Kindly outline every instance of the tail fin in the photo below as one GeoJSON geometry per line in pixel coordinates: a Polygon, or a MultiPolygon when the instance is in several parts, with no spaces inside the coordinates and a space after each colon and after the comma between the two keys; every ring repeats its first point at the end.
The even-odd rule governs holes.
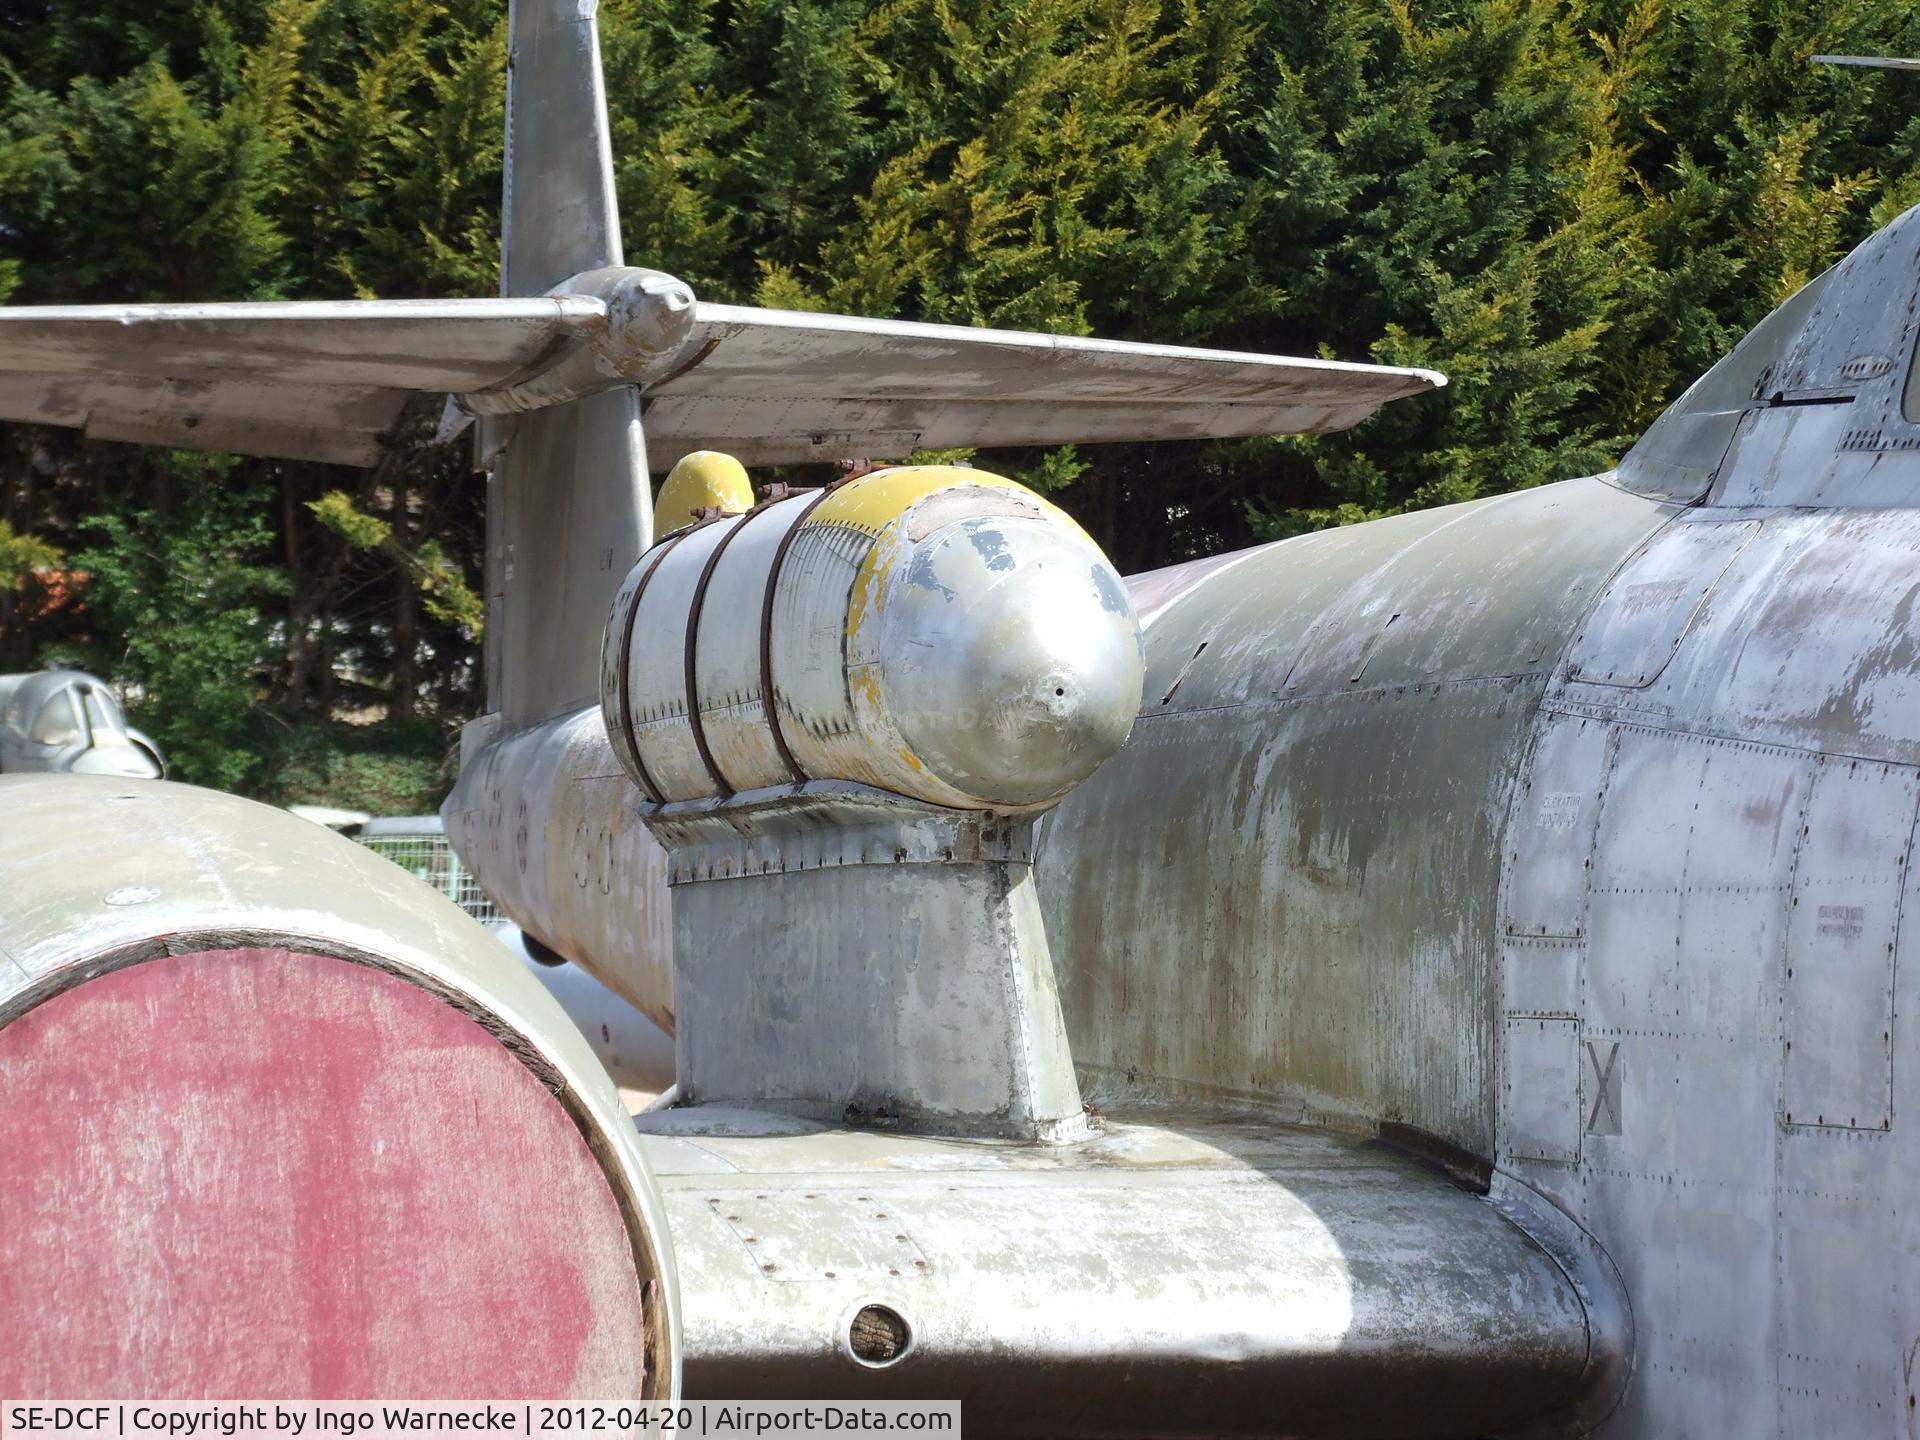
{"type": "MultiPolygon", "coordinates": [[[[638,393],[626,387],[481,427],[482,462],[488,469],[488,706],[502,735],[597,701],[599,635],[615,591],[631,561],[651,542],[651,503],[638,393]]],[[[507,297],[539,295],[577,273],[623,263],[596,19],[597,0],[511,0],[501,288],[507,297]]]]}
{"type": "Polygon", "coordinates": [[[612,154],[596,20],[597,0],[513,0],[510,5],[502,292],[506,298],[541,294],[576,273],[622,263],[622,248],[613,177],[612,154]]]}

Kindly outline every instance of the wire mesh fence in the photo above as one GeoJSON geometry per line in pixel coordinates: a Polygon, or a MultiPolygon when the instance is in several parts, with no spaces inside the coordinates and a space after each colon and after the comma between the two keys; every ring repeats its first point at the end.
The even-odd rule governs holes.
{"type": "Polygon", "coordinates": [[[413,828],[404,821],[385,818],[371,823],[355,837],[360,843],[410,872],[484,924],[504,919],[454,852],[435,817],[425,817],[413,828]]]}

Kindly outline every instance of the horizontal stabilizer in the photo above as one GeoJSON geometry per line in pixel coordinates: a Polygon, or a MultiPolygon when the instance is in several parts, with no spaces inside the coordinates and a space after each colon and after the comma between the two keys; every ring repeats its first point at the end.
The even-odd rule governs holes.
{"type": "Polygon", "coordinates": [[[361,465],[374,464],[406,401],[415,393],[464,393],[512,383],[557,364],[605,324],[606,306],[596,298],[566,296],[523,299],[305,302],[0,308],[0,420],[83,428],[93,438],[361,465]]]}
{"type": "Polygon", "coordinates": [[[1051,335],[701,304],[696,309],[685,369],[646,391],[649,450],[657,466],[695,448],[725,449],[751,464],[863,456],[899,458],[915,448],[994,447],[1322,432],[1349,428],[1389,401],[1444,385],[1444,377],[1431,371],[1051,335]]]}
{"type": "Polygon", "coordinates": [[[1920,59],[1903,57],[1882,57],[1816,54],[1810,58],[1810,64],[1905,70],[1920,70],[1920,59]]]}
{"type": "Polygon", "coordinates": [[[995,447],[1326,432],[1354,426],[1385,403],[1445,384],[1434,371],[1093,339],[694,303],[681,284],[656,272],[610,269],[575,278],[553,296],[526,299],[0,308],[0,420],[80,427],[97,438],[371,465],[412,393],[452,393],[469,412],[502,415],[535,410],[629,383],[642,390],[650,459],[660,469],[690,449],[724,448],[755,464],[856,457],[901,458],[916,448],[995,447]]]}

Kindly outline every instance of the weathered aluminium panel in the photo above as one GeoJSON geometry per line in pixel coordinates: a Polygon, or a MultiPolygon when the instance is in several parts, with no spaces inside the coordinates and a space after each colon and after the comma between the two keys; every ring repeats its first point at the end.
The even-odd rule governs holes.
{"type": "MultiPolygon", "coordinates": [[[[1606,706],[1625,704],[1661,723],[1758,742],[1909,764],[1920,763],[1920,741],[1912,717],[1920,708],[1920,509],[1825,512],[1784,509],[1764,513],[1760,532],[1725,568],[1667,666],[1649,683],[1624,698],[1619,688],[1572,676],[1555,685],[1555,701],[1606,706]]],[[[1683,522],[1713,528],[1713,519],[1683,522]]]]}
{"type": "Polygon", "coordinates": [[[1508,1014],[1504,1028],[1502,1102],[1506,1136],[1505,1155],[1520,1159],[1571,1165],[1579,1159],[1582,1122],[1579,1023],[1576,1018],[1508,1014]]]}
{"type": "Polygon", "coordinates": [[[1590,857],[1617,733],[1600,721],[1577,715],[1543,716],[1530,767],[1522,782],[1507,843],[1509,867],[1506,891],[1506,934],[1517,937],[1579,938],[1584,930],[1590,883],[1590,857]]]}
{"type": "Polygon", "coordinates": [[[1593,479],[1284,542],[1211,574],[1169,604],[1149,626],[1145,711],[1127,747],[1045,823],[1039,873],[1077,1063],[1107,1075],[1216,1092],[1256,1093],[1306,1115],[1405,1123],[1486,1156],[1493,1146],[1499,871],[1510,795],[1542,688],[1602,583],[1673,510],[1593,479]]]}
{"type": "MultiPolygon", "coordinates": [[[[1510,1099],[1503,1116],[1500,1163],[1567,1208],[1610,1249],[1634,1298],[1638,1355],[1635,1382],[1606,1433],[1633,1436],[1775,1433],[1776,1407],[1770,1382],[1776,1336],[1776,1084],[1778,985],[1792,874],[1812,757],[1789,750],[1590,718],[1613,738],[1590,855],[1593,901],[1585,934],[1576,940],[1509,940],[1504,973],[1508,1039],[1523,1039],[1531,1021],[1521,1007],[1553,1008],[1577,1038],[1577,1081],[1532,1102],[1579,1126],[1575,1161],[1538,1144],[1543,1121],[1510,1099]]],[[[1542,725],[1563,726],[1576,717],[1549,712],[1542,725]]]]}
{"type": "MultiPolygon", "coordinates": [[[[1910,849],[1920,788],[1920,653],[1914,646],[1920,519],[1911,508],[1817,511],[1706,506],[1674,527],[1731,537],[1758,527],[1718,572],[1662,668],[1638,687],[1596,680],[1640,677],[1649,648],[1627,631],[1550,687],[1531,766],[1542,775],[1565,766],[1554,733],[1583,720],[1615,736],[1599,793],[1582,934],[1507,939],[1504,975],[1507,1033],[1519,1062],[1530,1014],[1578,1022],[1582,1090],[1578,1162],[1539,1159],[1544,1117],[1502,1110],[1501,1162],[1572,1212],[1617,1259],[1634,1302],[1639,1350],[1634,1384],[1606,1434],[1889,1434],[1911,1429],[1920,1315],[1909,1198],[1920,1172],[1901,1118],[1914,1104],[1915,1076],[1899,1052],[1900,1012],[1916,1004],[1899,912],[1916,904],[1910,849]]],[[[1813,416],[1756,423],[1744,434],[1716,495],[1752,499],[1810,496],[1811,430],[1834,427],[1813,416]]],[[[1913,457],[1880,455],[1873,493],[1916,495],[1913,457]]],[[[1509,846],[1508,896],[1524,905],[1532,851],[1509,846]]],[[[1515,833],[1527,815],[1524,787],[1515,803],[1515,833]]]]}
{"type": "Polygon", "coordinates": [[[1893,975],[1899,907],[1920,791],[1920,777],[1909,768],[1823,757],[1815,770],[1803,824],[1787,931],[1783,997],[1784,1074],[1781,1095],[1782,1118],[1789,1124],[1884,1130],[1890,1127],[1894,1044],[1893,975]]]}
{"type": "Polygon", "coordinates": [[[1569,678],[1615,686],[1638,687],[1650,683],[1668,664],[1720,576],[1758,530],[1758,521],[1707,523],[1687,519],[1660,532],[1633,558],[1599,603],[1573,644],[1568,663],[1569,678]]]}
{"type": "Polygon", "coordinates": [[[1508,1434],[1543,1412],[1563,1413],[1625,1357],[1622,1331],[1586,1306],[1531,1217],[1455,1187],[1435,1170],[1376,1143],[1277,1126],[1266,1114],[1191,1107],[1133,1107],[1083,1146],[1033,1147],[819,1128],[736,1109],[718,1134],[693,1108],[640,1116],[644,1147],[666,1189],[687,1305],[689,1395],[872,1398],[937,1394],[962,1399],[970,1432],[1044,1436],[1448,1436],[1508,1434]],[[894,1364],[863,1364],[849,1349],[849,1322],[868,1304],[888,1307],[912,1338],[894,1364]]]}
{"type": "Polygon", "coordinates": [[[464,757],[461,781],[441,811],[450,840],[465,862],[482,878],[491,899],[527,933],[576,961],[670,1032],[674,1026],[671,956],[671,906],[667,895],[667,855],[636,814],[634,785],[616,761],[597,705],[493,744],[482,726],[467,729],[476,751],[464,757]]]}

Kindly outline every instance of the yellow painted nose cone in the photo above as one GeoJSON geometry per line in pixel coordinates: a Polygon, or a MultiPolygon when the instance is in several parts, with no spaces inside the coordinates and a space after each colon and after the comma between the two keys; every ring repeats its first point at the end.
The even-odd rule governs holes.
{"type": "Polygon", "coordinates": [[[753,490],[744,466],[734,457],[721,452],[703,450],[688,453],[673,466],[662,485],[655,504],[655,535],[664,536],[695,521],[701,509],[715,508],[728,513],[744,512],[754,504],[753,490]]]}

